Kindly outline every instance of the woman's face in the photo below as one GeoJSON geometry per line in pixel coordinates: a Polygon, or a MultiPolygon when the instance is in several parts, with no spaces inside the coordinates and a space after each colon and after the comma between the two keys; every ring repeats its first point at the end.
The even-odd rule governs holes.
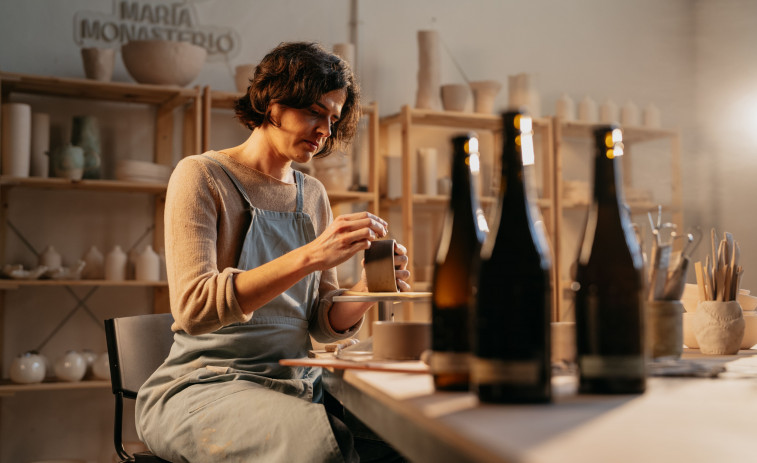
{"type": "Polygon", "coordinates": [[[279,127],[269,126],[271,147],[277,155],[287,160],[303,163],[310,161],[321,149],[331,133],[332,125],[339,120],[347,94],[345,89],[337,89],[322,95],[320,99],[308,108],[299,109],[291,108],[276,103],[272,105],[272,119],[280,122],[279,127]]]}

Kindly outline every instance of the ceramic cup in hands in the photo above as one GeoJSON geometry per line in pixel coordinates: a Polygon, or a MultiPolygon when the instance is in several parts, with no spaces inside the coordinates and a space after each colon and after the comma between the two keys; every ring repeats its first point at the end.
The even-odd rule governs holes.
{"type": "Polygon", "coordinates": [[[395,261],[397,245],[396,241],[391,239],[371,241],[371,247],[365,250],[364,257],[364,265],[368,289],[371,292],[398,292],[402,290],[396,274],[397,267],[395,261]]]}

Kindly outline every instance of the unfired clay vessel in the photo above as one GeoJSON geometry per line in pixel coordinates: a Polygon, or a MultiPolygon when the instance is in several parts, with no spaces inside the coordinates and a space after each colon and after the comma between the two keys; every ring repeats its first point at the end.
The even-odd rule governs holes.
{"type": "Polygon", "coordinates": [[[718,355],[730,355],[738,353],[745,331],[745,323],[740,305],[737,301],[701,301],[698,305],[694,317],[694,330],[699,347],[703,354],[718,355]]]}
{"type": "Polygon", "coordinates": [[[440,63],[440,44],[438,31],[432,30],[418,30],[419,65],[417,74],[418,86],[416,97],[416,108],[421,109],[428,109],[439,110],[441,107],[440,90],[440,76],[441,72],[440,63]]]}
{"type": "Polygon", "coordinates": [[[394,258],[395,240],[388,239],[386,240],[379,240],[371,242],[371,247],[364,252],[364,264],[369,292],[399,292],[396,282],[394,263],[394,258]]]}
{"type": "Polygon", "coordinates": [[[123,61],[129,73],[137,82],[148,84],[186,86],[195,79],[203,67],[207,54],[206,49],[188,42],[184,42],[161,40],[139,40],[126,43],[121,49],[123,61]]]}
{"type": "Polygon", "coordinates": [[[441,86],[441,94],[443,109],[449,111],[464,111],[468,102],[470,93],[470,89],[468,85],[460,84],[446,84],[441,86]]]}
{"type": "Polygon", "coordinates": [[[494,108],[494,101],[502,86],[503,85],[499,82],[491,80],[479,81],[470,82],[470,86],[473,91],[474,101],[474,110],[476,113],[491,114],[494,108]]]}
{"type": "Polygon", "coordinates": [[[81,52],[86,78],[106,82],[111,81],[113,73],[115,58],[115,49],[111,48],[101,48],[94,47],[90,48],[82,48],[81,52]]]}

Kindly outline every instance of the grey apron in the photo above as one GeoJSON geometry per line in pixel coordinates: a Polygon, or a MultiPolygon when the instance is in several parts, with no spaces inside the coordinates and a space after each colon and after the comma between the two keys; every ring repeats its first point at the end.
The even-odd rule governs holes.
{"type": "MultiPolygon", "coordinates": [[[[136,407],[137,430],[140,437],[154,453],[173,462],[339,462],[343,460],[321,401],[320,368],[292,368],[279,365],[278,359],[304,357],[311,348],[308,326],[317,315],[320,272],[313,272],[255,312],[249,322],[228,325],[212,333],[194,336],[178,331],[168,358],[139,391],[136,407]]],[[[249,206],[252,219],[244,241],[238,265],[241,270],[255,268],[313,240],[316,234],[310,217],[302,211],[303,197],[303,175],[296,170],[297,205],[295,213],[263,210],[254,207],[241,183],[218,161],[208,157],[223,168],[249,206]]]]}

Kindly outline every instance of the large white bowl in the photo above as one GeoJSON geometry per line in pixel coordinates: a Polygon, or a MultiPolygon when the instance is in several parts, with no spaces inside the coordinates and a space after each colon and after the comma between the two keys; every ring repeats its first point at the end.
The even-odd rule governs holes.
{"type": "MultiPolygon", "coordinates": [[[[686,312],[695,312],[699,301],[697,284],[686,284],[681,299],[683,305],[686,312]]],[[[736,299],[739,303],[743,311],[747,312],[757,310],[757,297],[751,295],[749,291],[741,289],[736,299]]]]}
{"type": "Polygon", "coordinates": [[[139,83],[165,85],[186,86],[195,79],[203,67],[207,54],[206,49],[188,42],[184,42],[161,40],[137,40],[126,43],[121,49],[123,61],[130,75],[139,83]]]}

